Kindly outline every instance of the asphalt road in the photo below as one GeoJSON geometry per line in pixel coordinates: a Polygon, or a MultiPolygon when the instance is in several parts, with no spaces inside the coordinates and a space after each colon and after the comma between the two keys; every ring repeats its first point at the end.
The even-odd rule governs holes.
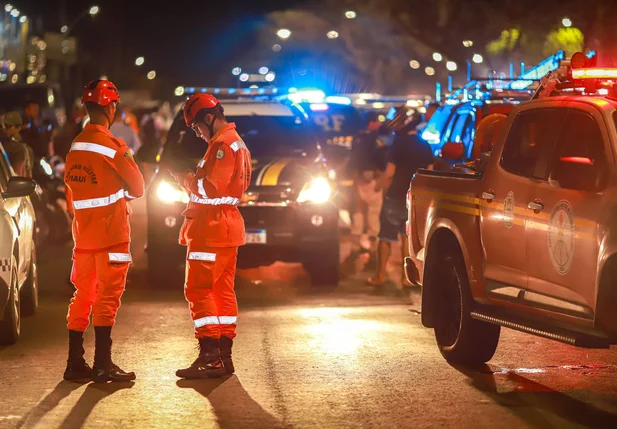
{"type": "MultiPolygon", "coordinates": [[[[182,381],[175,378],[175,370],[192,362],[196,354],[191,322],[180,284],[173,290],[152,290],[145,282],[143,247],[143,205],[137,204],[133,250],[136,260],[113,333],[115,361],[123,368],[136,371],[138,378],[134,384],[82,385],[61,381],[67,353],[66,308],[71,292],[66,284],[70,262],[69,247],[47,249],[42,255],[41,280],[42,286],[41,309],[36,316],[23,320],[21,341],[13,346],[0,348],[0,428],[217,428],[434,428],[540,428],[600,427],[617,428],[617,350],[598,351],[578,349],[504,329],[495,358],[486,367],[471,369],[451,367],[439,354],[432,331],[420,326],[418,296],[398,296],[395,286],[378,292],[363,284],[369,273],[361,270],[365,260],[345,261],[346,278],[336,290],[313,291],[300,267],[288,264],[241,272],[236,283],[240,304],[238,337],[233,351],[237,374],[222,380],[182,381]]],[[[93,331],[86,334],[87,357],[90,362],[93,354],[93,331]]],[[[392,264],[393,278],[397,278],[398,266],[392,264]]]]}

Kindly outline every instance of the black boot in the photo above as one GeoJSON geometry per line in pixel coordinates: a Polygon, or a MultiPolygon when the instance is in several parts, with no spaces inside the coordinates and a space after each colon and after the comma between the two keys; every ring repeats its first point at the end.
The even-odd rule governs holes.
{"type": "Polygon", "coordinates": [[[190,367],[177,370],[176,375],[181,378],[190,379],[199,379],[220,377],[226,374],[225,368],[221,360],[219,349],[219,341],[208,337],[199,339],[199,346],[200,350],[199,355],[190,367]]]}
{"type": "Polygon", "coordinates": [[[112,362],[111,355],[111,348],[112,344],[111,335],[111,327],[95,327],[95,358],[92,373],[92,381],[99,383],[104,383],[108,381],[115,382],[127,382],[135,380],[136,376],[134,372],[125,372],[112,362]]]}
{"type": "Polygon", "coordinates": [[[89,381],[92,373],[92,368],[84,361],[83,332],[69,330],[69,351],[66,369],[64,373],[64,380],[71,381],[89,381]]]}
{"type": "Polygon", "coordinates": [[[220,343],[220,354],[225,370],[227,374],[233,374],[235,371],[232,359],[232,352],[233,340],[225,336],[221,336],[220,343]]]}

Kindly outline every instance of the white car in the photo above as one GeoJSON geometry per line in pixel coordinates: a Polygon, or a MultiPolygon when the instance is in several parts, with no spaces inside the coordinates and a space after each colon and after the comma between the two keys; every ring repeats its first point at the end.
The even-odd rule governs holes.
{"type": "Polygon", "coordinates": [[[36,259],[36,250],[33,236],[35,229],[35,214],[29,197],[35,190],[36,185],[33,180],[21,177],[16,177],[10,165],[4,148],[0,144],[0,303],[0,344],[14,344],[20,337],[21,316],[33,315],[36,311],[38,306],[38,285],[36,259]]]}

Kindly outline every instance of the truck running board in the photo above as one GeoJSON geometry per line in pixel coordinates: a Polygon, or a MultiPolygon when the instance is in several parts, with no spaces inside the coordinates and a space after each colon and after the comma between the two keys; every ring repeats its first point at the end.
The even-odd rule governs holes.
{"type": "Polygon", "coordinates": [[[497,316],[475,311],[470,313],[472,318],[478,320],[498,325],[515,330],[564,343],[574,346],[584,348],[605,349],[610,348],[611,343],[608,338],[597,337],[587,334],[572,331],[553,327],[543,326],[537,322],[510,319],[502,316],[497,316]]]}

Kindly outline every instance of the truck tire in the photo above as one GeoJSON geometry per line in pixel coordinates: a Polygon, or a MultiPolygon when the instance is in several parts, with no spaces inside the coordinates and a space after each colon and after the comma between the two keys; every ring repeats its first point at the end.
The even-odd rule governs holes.
{"type": "Polygon", "coordinates": [[[11,283],[9,286],[10,290],[9,298],[4,311],[4,319],[0,323],[0,344],[7,345],[15,344],[18,340],[20,336],[21,323],[20,306],[17,273],[17,265],[16,260],[13,256],[12,260],[11,283]]]}
{"type": "Polygon", "coordinates": [[[488,362],[493,356],[498,344],[500,333],[500,326],[472,319],[470,315],[473,302],[471,295],[464,261],[460,251],[445,250],[442,254],[438,263],[439,270],[435,275],[435,281],[431,287],[436,287],[435,332],[436,339],[440,352],[448,362],[463,364],[479,364],[488,362]]]}
{"type": "Polygon", "coordinates": [[[27,317],[35,315],[38,308],[39,302],[38,268],[37,265],[36,252],[36,248],[33,242],[32,247],[32,252],[30,265],[27,278],[21,290],[21,312],[22,316],[27,317]]]}
{"type": "Polygon", "coordinates": [[[329,243],[317,249],[313,249],[311,253],[307,255],[303,265],[310,278],[311,285],[316,287],[333,286],[339,285],[340,277],[340,245],[338,241],[333,243],[329,243]]]}

